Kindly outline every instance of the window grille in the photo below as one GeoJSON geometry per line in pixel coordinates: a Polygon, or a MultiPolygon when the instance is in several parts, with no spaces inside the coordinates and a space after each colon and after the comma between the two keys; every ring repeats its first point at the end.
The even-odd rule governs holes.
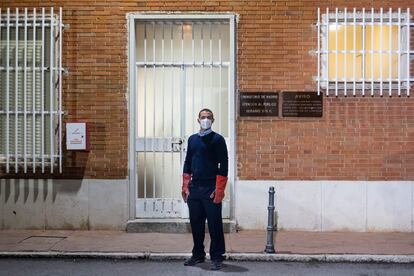
{"type": "Polygon", "coordinates": [[[373,97],[377,92],[381,97],[385,94],[392,96],[393,94],[410,96],[410,87],[412,80],[410,73],[410,62],[413,52],[410,48],[410,33],[412,24],[410,20],[410,9],[408,8],[405,12],[392,10],[384,11],[381,7],[380,11],[362,9],[362,11],[344,9],[340,12],[337,7],[333,13],[327,8],[325,14],[318,8],[317,13],[318,17],[317,28],[318,32],[317,71],[317,86],[318,96],[323,88],[328,96],[334,91],[336,97],[341,91],[346,96],[351,93],[354,97],[357,92],[364,96],[369,93],[373,97]]]}
{"type": "Polygon", "coordinates": [[[0,86],[1,90],[0,103],[0,165],[5,166],[7,174],[14,168],[15,173],[23,172],[27,173],[29,169],[35,174],[37,168],[44,174],[46,166],[53,174],[55,165],[62,172],[62,60],[62,9],[60,8],[58,14],[54,14],[54,9],[51,7],[48,14],[43,7],[38,13],[35,8],[29,13],[27,8],[13,11],[8,8],[0,11],[0,86]]]}

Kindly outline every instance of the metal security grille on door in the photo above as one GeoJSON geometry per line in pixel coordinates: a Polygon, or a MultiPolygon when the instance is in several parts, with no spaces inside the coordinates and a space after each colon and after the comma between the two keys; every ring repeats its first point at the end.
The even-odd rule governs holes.
{"type": "MultiPolygon", "coordinates": [[[[207,107],[213,110],[216,120],[212,128],[228,139],[230,134],[229,128],[230,54],[230,29],[228,20],[177,20],[162,19],[158,20],[138,20],[135,26],[136,48],[136,128],[137,192],[136,217],[187,217],[185,206],[181,199],[181,178],[183,161],[185,157],[187,138],[200,129],[196,120],[200,108],[207,107]]],[[[225,200],[223,215],[229,218],[229,199],[225,200]]]]}

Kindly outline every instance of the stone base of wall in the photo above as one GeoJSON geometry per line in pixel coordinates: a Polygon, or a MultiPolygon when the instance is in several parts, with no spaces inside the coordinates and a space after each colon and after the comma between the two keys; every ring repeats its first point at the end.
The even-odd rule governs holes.
{"type": "Polygon", "coordinates": [[[81,180],[35,179],[1,179],[0,184],[0,229],[73,229],[88,230],[111,229],[124,230],[128,219],[128,180],[91,180],[87,179],[81,180]]]}
{"type": "MultiPolygon", "coordinates": [[[[276,218],[278,230],[330,231],[360,231],[364,232],[383,231],[414,232],[414,181],[258,181],[236,181],[235,186],[235,218],[240,229],[265,229],[267,222],[268,188],[274,185],[276,192],[276,218]]],[[[0,184],[0,229],[72,229],[89,230],[110,229],[125,230],[128,219],[128,180],[67,180],[1,179],[0,184]]]]}
{"type": "Polygon", "coordinates": [[[275,197],[278,229],[289,230],[324,231],[359,231],[363,232],[382,231],[413,232],[414,203],[413,199],[414,181],[262,181],[237,181],[235,187],[236,196],[235,209],[237,223],[241,229],[265,229],[267,222],[268,188],[274,185],[276,192],[275,197]]]}

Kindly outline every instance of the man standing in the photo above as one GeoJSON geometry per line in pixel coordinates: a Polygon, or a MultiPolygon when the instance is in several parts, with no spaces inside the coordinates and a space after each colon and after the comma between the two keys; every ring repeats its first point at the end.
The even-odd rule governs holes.
{"type": "Polygon", "coordinates": [[[227,181],[228,169],[228,156],[226,144],[224,138],[219,134],[212,131],[211,126],[214,121],[213,112],[205,107],[199,112],[198,121],[200,125],[200,131],[189,137],[186,157],[184,163],[183,174],[182,195],[183,199],[188,205],[194,245],[192,252],[192,257],[183,264],[186,266],[192,266],[204,262],[205,258],[204,244],[205,230],[205,224],[206,218],[208,223],[208,227],[211,239],[210,250],[210,255],[212,263],[211,270],[218,270],[222,269],[223,255],[225,252],[225,245],[222,220],[222,202],[227,181]]]}

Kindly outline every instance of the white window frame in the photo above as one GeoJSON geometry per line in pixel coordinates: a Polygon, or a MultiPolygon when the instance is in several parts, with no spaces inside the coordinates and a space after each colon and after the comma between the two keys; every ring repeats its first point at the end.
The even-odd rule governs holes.
{"type": "Polygon", "coordinates": [[[0,72],[5,72],[5,89],[1,89],[1,96],[4,101],[0,107],[0,117],[5,123],[1,130],[6,139],[4,148],[0,153],[0,166],[5,167],[6,173],[24,173],[37,173],[36,168],[40,168],[41,173],[45,173],[45,167],[49,169],[49,173],[54,173],[54,166],[58,167],[58,171],[62,174],[62,118],[63,114],[62,107],[62,35],[63,27],[61,7],[56,15],[53,7],[47,11],[43,8],[37,12],[35,8],[30,11],[26,8],[22,9],[17,8],[13,11],[9,8],[0,10],[0,40],[6,45],[1,54],[5,56],[4,66],[0,65],[0,72]],[[40,133],[35,121],[39,116],[41,121],[40,138],[34,133],[40,133]],[[36,54],[39,40],[37,32],[41,32],[41,52],[36,54]],[[32,121],[31,130],[32,136],[27,133],[29,121],[32,121]],[[19,52],[20,45],[23,45],[22,62],[19,52]],[[39,84],[39,78],[34,75],[40,71],[40,89],[36,88],[39,84]],[[14,134],[14,146],[12,150],[10,138],[14,134]],[[42,107],[36,108],[35,96],[40,99],[36,102],[42,107]],[[18,119],[23,121],[23,127],[18,126],[18,119]],[[23,107],[17,104],[20,96],[23,107]],[[14,118],[15,123],[11,125],[10,118],[14,118]],[[30,111],[26,106],[30,103],[32,107],[30,111]],[[13,31],[15,35],[12,42],[11,35],[13,31]],[[14,108],[11,107],[11,101],[14,101],[14,108]],[[41,143],[40,149],[35,145],[41,143]],[[19,34],[23,29],[23,37],[19,34]],[[12,56],[15,60],[11,65],[12,56]],[[27,55],[31,50],[32,56],[27,55]],[[47,151],[45,144],[48,140],[47,151]],[[2,32],[6,37],[1,37],[2,32]],[[50,44],[46,45],[48,39],[50,44]],[[31,57],[32,63],[28,61],[31,57]],[[47,105],[45,98],[49,101],[47,105]],[[28,150],[30,144],[32,149],[28,150]],[[28,96],[31,91],[31,97],[28,96]],[[14,88],[10,87],[14,84],[14,88]]]}
{"type": "MultiPolygon", "coordinates": [[[[337,97],[341,91],[345,97],[350,94],[356,96],[357,92],[364,96],[369,93],[372,96],[378,94],[382,97],[386,92],[390,96],[396,93],[399,96],[403,95],[410,96],[410,87],[413,80],[410,73],[411,56],[413,52],[410,48],[410,33],[412,24],[410,21],[410,10],[409,8],[403,13],[399,7],[397,12],[392,10],[391,8],[384,12],[382,8],[378,11],[373,9],[358,11],[355,9],[348,11],[346,8],[340,12],[337,7],[332,13],[327,7],[322,15],[320,8],[318,8],[317,13],[318,18],[317,25],[318,40],[317,61],[317,75],[316,79],[318,96],[323,89],[328,97],[333,91],[337,97]],[[339,26],[348,26],[362,26],[362,50],[338,50],[338,35],[336,35],[336,46],[334,50],[328,50],[329,30],[330,26],[336,27],[339,26]],[[394,79],[391,75],[393,70],[389,70],[389,75],[383,75],[381,70],[380,77],[375,79],[373,71],[371,71],[372,77],[368,78],[365,77],[366,62],[365,54],[390,54],[398,54],[398,77],[394,79]],[[329,78],[329,54],[335,54],[336,60],[336,68],[338,68],[338,54],[351,54],[353,57],[353,75],[356,76],[356,55],[362,54],[362,77],[347,77],[345,72],[343,77],[339,78],[337,72],[334,78],[329,78]],[[398,26],[398,49],[392,49],[392,42],[390,39],[390,50],[382,50],[382,26],[398,26]],[[381,35],[380,38],[380,50],[366,50],[366,37],[365,28],[368,26],[380,26],[381,35]]],[[[354,44],[356,40],[356,28],[354,28],[354,40],[354,44]]],[[[392,55],[388,55],[391,63],[392,55]]],[[[344,63],[345,68],[347,59],[344,59],[344,63]]],[[[382,56],[379,61],[382,63],[382,56]]]]}

